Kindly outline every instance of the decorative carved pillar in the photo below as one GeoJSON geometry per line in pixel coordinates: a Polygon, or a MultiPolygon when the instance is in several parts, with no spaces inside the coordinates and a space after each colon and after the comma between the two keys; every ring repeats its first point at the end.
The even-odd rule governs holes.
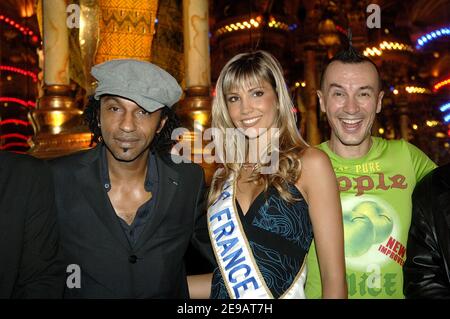
{"type": "Polygon", "coordinates": [[[306,109],[307,133],[306,135],[307,141],[311,146],[318,145],[321,141],[320,132],[318,126],[317,107],[317,97],[316,93],[317,89],[316,68],[316,53],[311,47],[307,46],[305,48],[305,77],[307,94],[306,99],[306,109]]]}
{"type": "Polygon", "coordinates": [[[302,137],[306,137],[307,118],[305,105],[302,99],[299,88],[295,90],[296,97],[296,101],[298,109],[300,121],[298,124],[298,128],[300,132],[302,137]]]}
{"type": "Polygon", "coordinates": [[[85,81],[84,86],[87,96],[94,94],[95,86],[95,82],[90,73],[92,67],[95,62],[96,53],[98,49],[99,35],[99,22],[100,8],[97,0],[80,0],[80,18],[84,23],[80,26],[79,35],[79,42],[81,54],[81,58],[83,62],[83,69],[85,76],[85,81]]]}
{"type": "Polygon", "coordinates": [[[400,116],[400,130],[401,138],[405,140],[405,141],[409,141],[410,140],[409,127],[409,120],[407,104],[401,102],[397,105],[399,106],[400,116]]]}
{"type": "Polygon", "coordinates": [[[183,5],[184,44],[185,50],[186,72],[186,87],[204,86],[209,87],[210,85],[210,68],[209,45],[209,38],[208,34],[209,30],[208,21],[208,0],[184,0],[183,5]]]}
{"type": "Polygon", "coordinates": [[[44,95],[38,99],[37,107],[29,115],[35,131],[35,136],[32,142],[32,148],[30,152],[36,157],[49,158],[65,154],[88,147],[90,140],[90,135],[82,125],[81,112],[75,105],[69,84],[69,53],[68,30],[66,23],[67,14],[66,9],[66,0],[43,0],[42,12],[43,22],[44,62],[44,95]]]}
{"type": "Polygon", "coordinates": [[[306,141],[313,146],[319,144],[321,141],[320,132],[318,126],[318,113],[317,96],[316,92],[317,88],[317,76],[316,55],[319,50],[318,39],[318,27],[321,15],[320,6],[320,2],[317,0],[312,0],[304,3],[307,13],[305,20],[304,32],[301,34],[304,45],[302,47],[304,54],[304,77],[306,84],[305,104],[306,114],[306,141]]]}
{"type": "Polygon", "coordinates": [[[158,0],[99,0],[100,13],[99,27],[100,31],[99,44],[95,61],[98,64],[112,59],[125,58],[132,58],[147,61],[151,61],[151,47],[155,25],[156,14],[158,6],[158,0]]]}
{"type": "MultiPolygon", "coordinates": [[[[183,137],[194,141],[202,138],[202,133],[205,128],[209,127],[211,122],[210,73],[209,37],[208,0],[183,0],[183,13],[185,68],[185,97],[178,112],[183,126],[191,130],[191,136],[183,137]]],[[[209,181],[214,170],[214,165],[208,165],[203,161],[195,160],[202,165],[205,170],[206,180],[209,181]]],[[[192,155],[194,159],[199,159],[203,156],[202,151],[204,143],[203,141],[195,143],[193,145],[202,145],[202,149],[192,149],[192,155]]]]}
{"type": "Polygon", "coordinates": [[[186,94],[180,114],[188,127],[193,128],[195,123],[200,130],[210,125],[210,106],[211,102],[210,95],[210,66],[208,26],[208,0],[183,0],[184,49],[185,55],[185,78],[186,94]]]}

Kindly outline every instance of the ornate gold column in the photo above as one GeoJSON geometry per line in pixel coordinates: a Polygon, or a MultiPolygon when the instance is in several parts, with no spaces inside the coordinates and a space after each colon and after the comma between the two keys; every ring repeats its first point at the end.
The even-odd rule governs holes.
{"type": "Polygon", "coordinates": [[[299,123],[298,128],[302,137],[306,137],[307,118],[305,105],[301,95],[298,87],[295,91],[296,97],[296,101],[299,114],[298,115],[300,120],[299,123]]]}
{"type": "Polygon", "coordinates": [[[99,5],[101,14],[99,22],[100,35],[99,40],[99,44],[95,61],[98,64],[112,59],[125,58],[132,58],[147,61],[151,61],[151,48],[155,24],[156,14],[158,6],[158,0],[99,0],[99,5]]]}
{"type": "Polygon", "coordinates": [[[100,8],[97,0],[79,0],[81,12],[80,13],[80,21],[82,21],[79,31],[79,43],[82,66],[85,77],[85,82],[83,86],[86,91],[86,95],[89,96],[93,94],[95,89],[95,82],[90,73],[91,69],[95,62],[96,53],[98,49],[99,35],[99,24],[100,8]]]}
{"type": "Polygon", "coordinates": [[[202,139],[202,134],[205,128],[210,127],[211,120],[210,117],[211,109],[210,86],[211,85],[210,76],[209,38],[208,33],[209,29],[208,10],[208,0],[183,0],[184,53],[185,59],[185,97],[178,112],[183,125],[191,131],[190,136],[183,137],[194,141],[194,148],[192,148],[192,156],[205,170],[206,180],[209,181],[214,171],[214,165],[209,165],[204,162],[199,160],[203,155],[202,150],[205,144],[203,140],[199,142],[198,139],[202,139]],[[202,149],[196,149],[195,145],[202,146],[202,149]]]}
{"type": "Polygon", "coordinates": [[[205,127],[209,126],[210,120],[210,65],[208,27],[208,0],[183,0],[184,49],[185,55],[185,91],[186,95],[179,113],[184,123],[190,128],[194,128],[195,124],[197,129],[201,130],[205,127]]]}
{"type": "Polygon", "coordinates": [[[35,133],[32,143],[31,153],[34,157],[49,158],[65,154],[88,147],[90,140],[90,133],[86,133],[86,128],[82,127],[81,111],[76,107],[69,84],[69,52],[68,31],[66,23],[66,0],[43,0],[42,8],[44,54],[44,95],[38,99],[37,108],[30,113],[30,117],[35,133]]]}
{"type": "Polygon", "coordinates": [[[306,101],[306,123],[307,133],[306,135],[307,141],[311,146],[318,145],[321,141],[320,132],[318,128],[317,107],[317,97],[316,93],[317,89],[316,68],[316,53],[310,46],[305,46],[305,77],[307,94],[306,101]]]}
{"type": "Polygon", "coordinates": [[[183,0],[183,15],[184,37],[185,58],[186,70],[186,87],[188,88],[198,86],[210,87],[210,67],[208,27],[208,0],[183,0]]]}
{"type": "Polygon", "coordinates": [[[304,43],[302,47],[304,56],[304,79],[306,83],[305,110],[306,108],[306,141],[313,146],[319,144],[321,141],[320,132],[318,126],[318,120],[317,116],[318,112],[317,99],[317,78],[316,55],[316,51],[319,51],[318,37],[319,33],[318,27],[320,23],[321,13],[320,9],[322,4],[317,0],[311,0],[304,3],[307,13],[304,25],[304,31],[302,35],[304,43]]]}
{"type": "Polygon", "coordinates": [[[409,120],[407,104],[400,102],[399,104],[398,102],[400,114],[400,128],[401,138],[405,140],[406,141],[410,141],[409,124],[410,120],[409,120]]]}

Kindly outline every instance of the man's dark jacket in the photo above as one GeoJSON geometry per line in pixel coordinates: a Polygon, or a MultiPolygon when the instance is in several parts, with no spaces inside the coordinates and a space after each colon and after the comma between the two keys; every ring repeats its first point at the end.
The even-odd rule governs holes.
{"type": "Polygon", "coordinates": [[[407,248],[407,258],[404,267],[404,290],[406,298],[450,298],[450,164],[432,170],[416,187],[413,194],[413,213],[407,248]]]}
{"type": "Polygon", "coordinates": [[[162,156],[156,155],[156,160],[159,178],[156,205],[135,246],[131,247],[115,213],[101,179],[101,150],[103,146],[99,145],[94,149],[57,159],[51,162],[54,175],[57,209],[61,230],[63,254],[66,265],[74,265],[74,271],[67,277],[71,288],[65,288],[65,298],[185,298],[189,297],[185,275],[184,255],[190,242],[212,261],[213,257],[208,236],[204,206],[204,175],[200,166],[190,163],[174,164],[170,155],[162,156]],[[81,287],[77,288],[77,275],[76,266],[81,268],[81,287]]]}
{"type": "Polygon", "coordinates": [[[61,298],[64,284],[64,270],[58,260],[58,246],[59,242],[54,201],[53,183],[50,170],[47,164],[30,156],[21,155],[4,152],[0,152],[0,298],[61,298]]]}

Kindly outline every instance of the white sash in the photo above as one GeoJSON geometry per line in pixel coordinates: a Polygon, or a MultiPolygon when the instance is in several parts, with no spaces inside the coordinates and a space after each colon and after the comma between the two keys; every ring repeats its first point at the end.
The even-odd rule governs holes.
{"type": "MultiPolygon", "coordinates": [[[[221,193],[219,197],[208,209],[208,227],[212,245],[222,276],[230,298],[235,299],[273,299],[273,295],[267,286],[254,258],[253,254],[244,231],[235,206],[235,196],[234,191],[236,179],[232,178],[225,182],[221,193]]],[[[290,298],[305,299],[304,286],[306,278],[306,255],[303,264],[292,284],[289,288],[280,298],[290,298]]]]}

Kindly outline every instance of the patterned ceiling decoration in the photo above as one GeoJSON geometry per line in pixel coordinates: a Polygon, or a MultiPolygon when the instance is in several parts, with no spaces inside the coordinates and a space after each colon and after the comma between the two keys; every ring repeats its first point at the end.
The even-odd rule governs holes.
{"type": "Polygon", "coordinates": [[[96,64],[113,59],[122,58],[132,58],[149,61],[151,60],[151,48],[154,31],[154,24],[156,16],[158,4],[158,0],[99,0],[101,15],[99,27],[100,31],[99,41],[99,45],[96,57],[96,64]]]}

